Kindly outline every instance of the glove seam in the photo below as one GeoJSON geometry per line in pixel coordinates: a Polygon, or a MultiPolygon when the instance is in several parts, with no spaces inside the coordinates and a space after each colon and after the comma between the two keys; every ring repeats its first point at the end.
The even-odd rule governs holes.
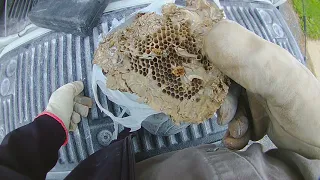
{"type": "Polygon", "coordinates": [[[43,112],[36,117],[35,119],[43,115],[47,115],[51,117],[55,120],[61,125],[64,130],[66,134],[66,138],[62,146],[65,146],[68,142],[68,131],[66,127],[63,122],[59,117],[52,113],[47,111],[45,111],[43,112]]]}

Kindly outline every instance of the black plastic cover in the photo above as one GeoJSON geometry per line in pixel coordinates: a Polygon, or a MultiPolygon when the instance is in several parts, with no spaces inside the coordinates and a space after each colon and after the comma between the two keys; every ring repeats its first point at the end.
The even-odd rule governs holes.
{"type": "Polygon", "coordinates": [[[110,0],[40,0],[35,6],[29,13],[29,18],[32,22],[38,26],[58,31],[74,34],[85,36],[92,34],[92,29],[96,26],[101,16],[109,1],[110,0]]]}

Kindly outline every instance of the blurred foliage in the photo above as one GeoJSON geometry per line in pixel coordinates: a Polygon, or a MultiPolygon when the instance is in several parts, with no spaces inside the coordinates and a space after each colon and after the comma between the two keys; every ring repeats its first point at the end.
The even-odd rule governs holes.
{"type": "MultiPolygon", "coordinates": [[[[320,0],[304,0],[305,2],[306,22],[307,36],[312,39],[320,39],[320,0]]],[[[304,29],[303,14],[303,0],[293,0],[293,5],[295,9],[298,14],[299,15],[301,28],[304,29]]]]}

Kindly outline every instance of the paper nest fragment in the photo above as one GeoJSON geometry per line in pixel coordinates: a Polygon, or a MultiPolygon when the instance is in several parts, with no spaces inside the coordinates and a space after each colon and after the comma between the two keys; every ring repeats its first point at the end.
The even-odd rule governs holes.
{"type": "Polygon", "coordinates": [[[171,116],[176,123],[183,122],[200,123],[212,116],[222,104],[227,94],[230,82],[228,78],[213,66],[202,49],[204,36],[216,22],[220,21],[224,16],[222,11],[214,4],[210,4],[204,0],[188,1],[187,7],[178,7],[174,4],[167,4],[162,7],[162,15],[154,13],[138,13],[133,23],[125,28],[116,31],[105,38],[96,51],[93,63],[99,65],[103,70],[107,77],[107,88],[124,92],[134,93],[140,97],[139,102],[148,104],[153,109],[171,116]]]}

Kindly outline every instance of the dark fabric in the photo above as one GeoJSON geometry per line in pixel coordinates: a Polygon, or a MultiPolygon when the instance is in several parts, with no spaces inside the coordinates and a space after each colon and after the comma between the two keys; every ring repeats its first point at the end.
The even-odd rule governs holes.
{"type": "MultiPolygon", "coordinates": [[[[11,179],[17,180],[20,179],[45,179],[46,175],[55,165],[58,159],[58,151],[66,139],[66,135],[61,125],[54,119],[47,115],[41,115],[31,123],[15,130],[8,134],[4,139],[0,147],[0,180],[11,179]]],[[[119,139],[114,141],[108,147],[104,148],[90,156],[79,164],[67,177],[66,179],[103,179],[126,180],[133,180],[135,177],[134,170],[135,161],[131,136],[128,128],[119,134],[119,139]]]]}
{"type": "MultiPolygon", "coordinates": [[[[122,180],[135,180],[135,172],[134,174],[135,164],[134,155],[132,143],[132,138],[130,134],[123,139],[117,140],[108,146],[98,151],[90,156],[79,164],[66,178],[67,180],[72,179],[82,179],[99,180],[103,179],[122,180]]],[[[125,131],[125,133],[129,131],[125,131]]]]}
{"type": "Polygon", "coordinates": [[[31,123],[15,130],[9,133],[2,142],[0,148],[0,179],[45,179],[47,172],[51,170],[56,164],[58,157],[58,151],[66,137],[64,130],[58,122],[49,116],[44,115],[37,118],[31,123]]]}

